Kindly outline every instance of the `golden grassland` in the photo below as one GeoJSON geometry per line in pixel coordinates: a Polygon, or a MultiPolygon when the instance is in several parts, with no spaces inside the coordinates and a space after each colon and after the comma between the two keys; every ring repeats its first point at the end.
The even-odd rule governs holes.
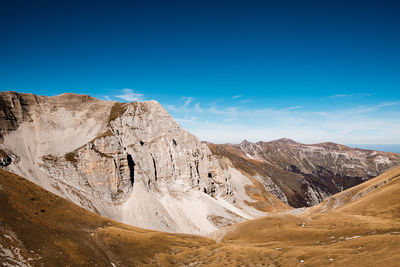
{"type": "MultiPolygon", "coordinates": [[[[3,249],[18,249],[22,258],[34,266],[83,266],[87,265],[100,266],[138,266],[326,266],[400,266],[400,167],[397,167],[365,183],[334,196],[298,215],[292,211],[271,214],[265,217],[244,222],[224,228],[213,235],[217,240],[200,236],[181,234],[172,234],[142,229],[122,224],[105,218],[85,210],[66,200],[62,199],[22,178],[0,169],[0,243],[3,249]]],[[[10,258],[0,253],[2,262],[11,262],[10,258]]]]}

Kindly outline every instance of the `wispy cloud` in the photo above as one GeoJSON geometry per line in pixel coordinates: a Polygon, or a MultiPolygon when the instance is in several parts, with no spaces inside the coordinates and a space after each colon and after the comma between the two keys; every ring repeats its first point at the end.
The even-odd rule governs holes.
{"type": "Polygon", "coordinates": [[[291,110],[300,109],[304,107],[302,106],[294,106],[290,107],[283,109],[289,111],[291,110]]]}
{"type": "Polygon", "coordinates": [[[144,101],[144,94],[139,93],[135,93],[133,89],[125,88],[123,89],[122,90],[122,94],[116,95],[115,97],[122,99],[126,101],[132,102],[135,101],[144,101]]]}
{"type": "Polygon", "coordinates": [[[192,117],[186,116],[183,118],[177,118],[176,120],[178,123],[187,125],[196,123],[198,122],[198,118],[196,117],[192,117]]]}
{"type": "Polygon", "coordinates": [[[357,93],[353,94],[338,94],[330,96],[328,97],[334,100],[337,99],[357,99],[365,97],[371,96],[374,94],[366,93],[357,93]]]}
{"type": "Polygon", "coordinates": [[[183,127],[203,140],[219,143],[229,142],[236,143],[246,139],[252,141],[279,139],[284,136],[306,143],[316,143],[324,141],[331,141],[341,143],[400,143],[400,117],[396,111],[396,106],[400,106],[400,100],[391,102],[382,102],[369,105],[361,105],[349,108],[318,109],[301,106],[291,106],[279,109],[273,108],[251,108],[240,106],[226,106],[216,105],[205,108],[201,107],[199,103],[189,106],[180,106],[166,107],[183,127]]]}
{"type": "Polygon", "coordinates": [[[233,101],[234,100],[238,100],[240,104],[241,103],[248,103],[253,101],[249,99],[243,99],[243,95],[239,94],[240,95],[236,95],[232,96],[233,101]]]}
{"type": "Polygon", "coordinates": [[[194,99],[193,97],[182,97],[182,100],[186,101],[184,103],[184,107],[186,107],[190,105],[190,103],[192,103],[194,99]]]}
{"type": "Polygon", "coordinates": [[[107,101],[112,101],[112,100],[109,96],[105,95],[107,96],[104,96],[104,99],[107,101]]]}

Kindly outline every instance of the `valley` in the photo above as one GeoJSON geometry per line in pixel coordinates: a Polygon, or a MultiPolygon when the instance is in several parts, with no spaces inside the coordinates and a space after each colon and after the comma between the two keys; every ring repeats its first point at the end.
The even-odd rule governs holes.
{"type": "Polygon", "coordinates": [[[0,255],[3,263],[15,266],[83,265],[106,266],[246,266],[304,266],[326,265],[339,266],[377,266],[383,263],[393,267],[400,259],[400,249],[398,245],[400,241],[400,167],[396,167],[367,182],[329,198],[320,204],[300,214],[285,212],[271,214],[265,217],[241,223],[220,229],[208,238],[195,235],[165,233],[137,228],[107,219],[84,209],[43,189],[23,178],[0,169],[1,226],[0,255]],[[331,206],[331,202],[342,204],[331,206]]]}
{"type": "Polygon", "coordinates": [[[86,95],[66,94],[50,97],[12,92],[0,92],[0,195],[1,199],[0,228],[0,255],[3,263],[13,266],[52,266],[56,265],[139,266],[296,266],[300,264],[307,266],[325,265],[374,266],[383,262],[389,264],[399,261],[400,204],[400,154],[353,148],[334,143],[302,144],[285,138],[269,142],[230,144],[214,144],[202,141],[182,128],[157,101],[124,103],[100,100],[86,95]]]}

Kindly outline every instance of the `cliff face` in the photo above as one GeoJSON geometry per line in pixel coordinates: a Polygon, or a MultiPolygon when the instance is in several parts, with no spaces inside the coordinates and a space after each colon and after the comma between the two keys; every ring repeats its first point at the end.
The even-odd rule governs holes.
{"type": "Polygon", "coordinates": [[[280,139],[275,141],[252,143],[245,141],[237,145],[210,145],[211,150],[220,160],[228,158],[234,167],[251,177],[256,177],[264,186],[266,190],[272,193],[278,198],[294,207],[312,206],[321,202],[324,198],[359,184],[380,174],[392,167],[400,164],[400,154],[351,148],[346,146],[332,143],[326,143],[310,145],[301,144],[289,139],[280,139]]]}
{"type": "Polygon", "coordinates": [[[206,145],[201,143],[196,137],[182,129],[156,101],[125,103],[103,101],[87,96],[68,94],[51,97],[47,97],[3,91],[0,95],[1,156],[0,163],[2,167],[27,178],[47,189],[80,205],[107,217],[138,226],[167,231],[197,233],[207,233],[227,224],[263,214],[251,207],[244,205],[243,211],[234,206],[232,202],[237,202],[231,188],[230,178],[222,169],[206,145]]]}

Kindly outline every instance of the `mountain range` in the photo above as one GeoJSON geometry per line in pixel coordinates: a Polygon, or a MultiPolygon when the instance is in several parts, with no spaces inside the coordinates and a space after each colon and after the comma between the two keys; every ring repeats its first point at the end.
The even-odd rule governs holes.
{"type": "Polygon", "coordinates": [[[389,253],[394,252],[399,230],[397,200],[400,154],[353,148],[334,143],[302,144],[289,139],[252,143],[245,140],[239,144],[215,144],[203,142],[179,126],[162,106],[156,101],[124,103],[100,100],[86,95],[66,94],[48,97],[14,92],[0,92],[0,152],[2,208],[1,217],[1,258],[10,265],[53,265],[71,262],[75,265],[94,263],[101,265],[193,265],[250,264],[295,265],[299,263],[326,264],[331,261],[345,263],[357,258],[359,262],[368,262],[367,252],[374,256],[379,250],[386,255],[385,260],[391,262],[399,259],[389,253]],[[330,254],[329,259],[324,259],[321,253],[330,254]],[[341,252],[358,254],[352,257],[341,252]]]}

